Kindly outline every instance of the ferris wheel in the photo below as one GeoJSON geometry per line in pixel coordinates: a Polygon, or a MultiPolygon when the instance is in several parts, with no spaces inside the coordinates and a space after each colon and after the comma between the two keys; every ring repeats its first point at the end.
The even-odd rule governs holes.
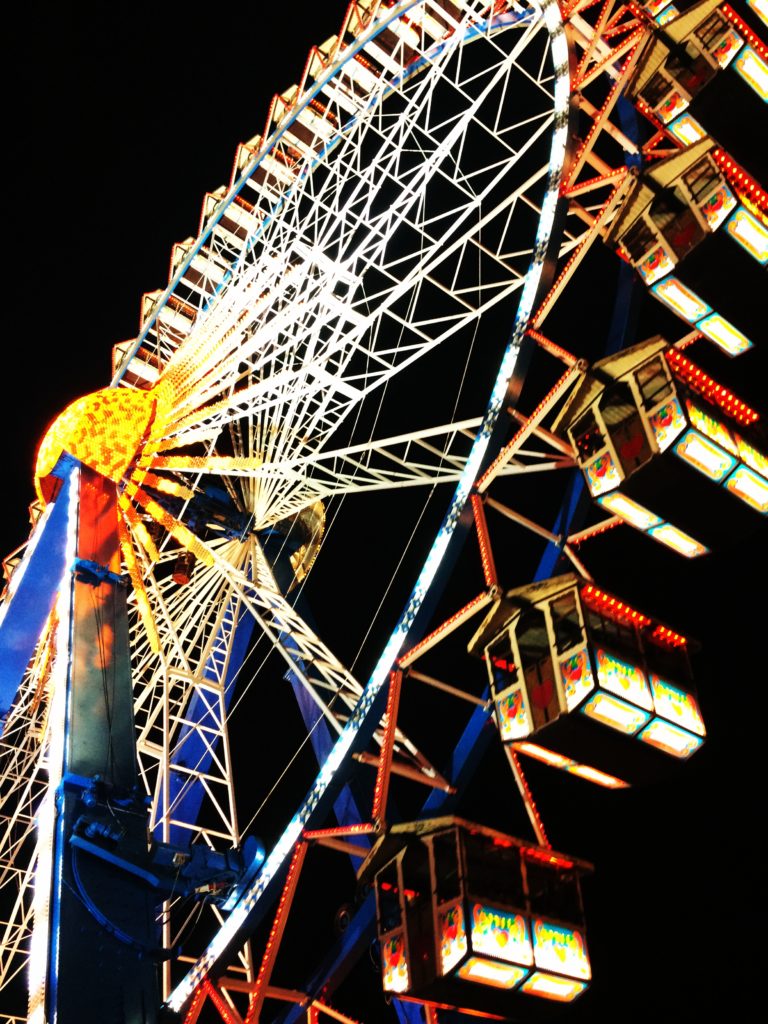
{"type": "MultiPolygon", "coordinates": [[[[163,1007],[190,1022],[207,1012],[232,1021],[338,1013],[327,1002],[356,928],[364,938],[376,924],[369,895],[339,941],[346,949],[288,991],[270,982],[297,889],[313,869],[322,888],[327,854],[368,865],[367,884],[397,850],[397,823],[449,814],[467,782],[494,717],[535,838],[519,856],[556,858],[524,774],[521,753],[621,789],[622,777],[557,748],[527,741],[547,707],[509,675],[512,654],[525,660],[514,608],[555,600],[546,587],[514,597],[503,591],[570,567],[581,628],[613,599],[591,578],[581,546],[625,522],[690,558],[710,547],[687,521],[643,504],[618,478],[631,475],[611,426],[630,431],[627,413],[600,414],[606,449],[578,428],[591,401],[661,375],[668,386],[654,456],[677,424],[666,406],[677,400],[682,424],[689,393],[702,431],[711,407],[738,419],[725,504],[743,501],[749,518],[764,512],[764,467],[747,406],[679,351],[697,341],[736,356],[753,348],[747,327],[692,290],[682,273],[687,252],[741,213],[731,244],[759,249],[767,198],[741,159],[673,119],[694,103],[695,88],[657,48],[662,32],[648,10],[610,6],[402,0],[351,4],[338,34],[311,51],[299,83],[274,98],[263,134],[238,148],[231,184],[205,198],[200,235],[175,246],[168,287],[144,297],[140,336],[115,350],[111,386],[72,403],[48,430],[37,455],[37,523],[11,572],[3,614],[18,636],[4,752],[15,811],[4,840],[19,891],[4,941],[6,978],[37,948],[61,959],[70,951],[45,945],[65,886],[25,885],[58,873],[57,850],[73,848],[73,909],[126,954],[160,962],[163,1007]],[[603,241],[620,253],[628,278],[687,324],[670,356],[658,341],[622,361],[576,325],[556,339],[545,333],[592,248],[603,241]],[[104,646],[106,616],[130,655],[135,737],[115,720],[131,713],[115,694],[125,665],[116,639],[90,683],[105,695],[85,725],[105,768],[93,775],[72,767],[68,653],[85,619],[82,644],[104,646]],[[133,894],[150,886],[161,909],[156,943],[143,945],[104,895],[111,885],[133,894]],[[686,200],[658,236],[642,205],[641,155],[686,200]],[[514,579],[492,544],[486,514],[492,510],[536,542],[517,548],[514,579]],[[146,804],[154,861],[136,860],[113,818],[138,814],[146,804]],[[443,668],[470,639],[479,657],[460,681],[428,672],[427,654],[443,668]],[[469,709],[438,736],[425,719],[442,698],[469,709]],[[114,753],[136,745],[135,787],[125,784],[114,753]],[[404,675],[427,688],[410,715],[400,694],[404,675]],[[103,507],[115,510],[111,541],[98,537],[103,507]],[[643,133],[630,117],[628,99],[652,127],[643,133]],[[124,614],[100,597],[101,591],[123,594],[124,614]],[[602,506],[595,523],[585,520],[590,493],[602,506]],[[286,680],[296,695],[302,724],[285,700],[286,680]],[[666,71],[666,93],[644,70],[666,71]],[[72,591],[57,581],[74,564],[72,591]],[[514,649],[499,654],[502,625],[514,649]],[[55,803],[69,792],[71,819],[55,803]],[[475,531],[481,556],[466,555],[475,531]],[[391,560],[380,551],[403,537],[391,560]],[[41,551],[58,570],[41,572],[41,551]]],[[[740,17],[700,3],[679,18],[704,54],[729,44],[754,80],[766,50],[740,17]]],[[[393,980],[393,962],[383,963],[384,976],[402,1020],[456,1004],[393,980]]],[[[48,1019],[52,995],[79,1003],[32,955],[29,1022],[48,1019]]],[[[619,600],[621,624],[651,632],[666,652],[685,638],[619,600]]],[[[580,960],[573,975],[546,975],[570,999],[588,986],[588,966],[580,960]]],[[[704,734],[695,715],[686,719],[692,752],[704,734]]],[[[657,691],[642,730],[663,720],[657,691]]],[[[625,444],[637,469],[644,455],[628,432],[625,444]]],[[[465,824],[454,824],[457,847],[466,853],[465,824]]],[[[524,966],[514,984],[529,985],[536,973],[524,966]]],[[[443,835],[425,831],[431,857],[443,835]]]]}

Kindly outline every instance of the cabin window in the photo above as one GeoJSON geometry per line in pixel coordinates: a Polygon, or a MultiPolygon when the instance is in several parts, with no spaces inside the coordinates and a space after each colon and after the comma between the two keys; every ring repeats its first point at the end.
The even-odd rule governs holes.
{"type": "Polygon", "coordinates": [[[432,845],[435,867],[436,889],[436,897],[438,904],[457,898],[461,895],[461,885],[456,831],[452,830],[435,836],[432,845]]]}
{"type": "Polygon", "coordinates": [[[550,605],[554,628],[556,647],[559,654],[582,642],[583,634],[578,612],[576,596],[573,591],[553,600],[550,605]]]}
{"type": "Polygon", "coordinates": [[[664,363],[660,356],[640,366],[635,373],[635,378],[640,389],[645,408],[653,408],[669,395],[674,390],[665,370],[664,363]]]}
{"type": "Polygon", "coordinates": [[[601,413],[616,451],[626,475],[630,474],[639,466],[647,462],[651,455],[651,450],[635,400],[629,385],[623,382],[618,382],[605,392],[600,402],[601,413]]]}
{"type": "Polygon", "coordinates": [[[523,909],[525,905],[519,847],[507,841],[492,838],[486,835],[466,833],[464,842],[467,876],[467,888],[470,895],[482,897],[492,904],[523,909]]]}
{"type": "Polygon", "coordinates": [[[688,172],[684,174],[683,179],[696,203],[701,203],[706,197],[721,181],[719,174],[709,159],[705,157],[694,165],[688,172]]]}
{"type": "Polygon", "coordinates": [[[588,411],[578,419],[572,431],[573,440],[580,462],[584,463],[605,447],[605,439],[599,427],[592,411],[588,411]]]}
{"type": "Polygon", "coordinates": [[[658,242],[658,238],[641,216],[622,238],[621,242],[634,262],[641,260],[658,242]]]}
{"type": "Polygon", "coordinates": [[[532,608],[523,613],[517,624],[516,631],[526,689],[535,729],[559,716],[560,710],[545,616],[540,608],[532,608]]]}

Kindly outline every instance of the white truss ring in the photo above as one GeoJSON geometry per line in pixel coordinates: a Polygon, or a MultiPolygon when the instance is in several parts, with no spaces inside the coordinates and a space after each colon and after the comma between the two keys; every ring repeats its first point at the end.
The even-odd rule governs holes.
{"type": "MultiPolygon", "coordinates": [[[[533,259],[526,273],[511,337],[500,366],[484,418],[461,476],[448,511],[418,578],[406,607],[383,651],[359,702],[305,800],[272,850],[256,880],[241,897],[204,954],[173,992],[168,1004],[174,1010],[179,1010],[219,958],[235,939],[239,930],[271,881],[284,866],[318,802],[349,753],[356,734],[385,682],[391,667],[408,634],[409,629],[429,590],[489,445],[491,433],[500,413],[509,378],[512,374],[542,275],[544,259],[550,239],[566,150],[569,95],[568,52],[559,9],[555,0],[545,0],[535,7],[549,33],[555,73],[554,90],[554,119],[545,198],[541,210],[533,259]]],[[[397,10],[416,4],[398,5],[397,10]]]]}

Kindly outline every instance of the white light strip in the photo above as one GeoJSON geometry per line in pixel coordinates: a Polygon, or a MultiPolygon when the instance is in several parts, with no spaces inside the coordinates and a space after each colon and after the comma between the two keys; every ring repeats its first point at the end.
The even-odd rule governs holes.
{"type": "Polygon", "coordinates": [[[503,406],[509,380],[513,372],[539,285],[553,225],[567,143],[570,88],[568,49],[557,0],[543,0],[538,6],[550,35],[555,77],[553,132],[547,180],[547,189],[542,205],[532,261],[526,275],[510,341],[504,355],[481,427],[476,437],[447,513],[401,617],[383,651],[357,706],[323,766],[302,805],[265,861],[257,879],[239,901],[205,952],[171,994],[167,1004],[172,1011],[179,1012],[197,987],[230,944],[271,881],[285,864],[331,780],[347,756],[357,734],[383,685],[431,586],[487,451],[491,435],[503,406]]]}
{"type": "MultiPolygon", "coordinates": [[[[55,831],[58,820],[63,828],[63,816],[59,818],[56,798],[63,771],[67,730],[67,689],[71,607],[71,589],[64,578],[53,609],[57,621],[56,636],[52,640],[56,653],[49,681],[51,692],[47,726],[48,750],[48,780],[45,794],[37,814],[36,864],[33,897],[33,918],[28,971],[28,1024],[46,1024],[47,981],[53,971],[48,960],[58,955],[57,936],[51,933],[51,913],[60,897],[61,877],[61,856],[58,864],[54,861],[55,831]]],[[[69,479],[69,500],[65,558],[64,565],[72,565],[76,554],[76,529],[79,488],[79,471],[74,468],[69,479]]]]}

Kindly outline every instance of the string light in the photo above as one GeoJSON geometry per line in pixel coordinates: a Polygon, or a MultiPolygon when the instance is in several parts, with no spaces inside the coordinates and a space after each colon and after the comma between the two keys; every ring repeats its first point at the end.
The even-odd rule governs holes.
{"type": "Polygon", "coordinates": [[[581,588],[581,595],[584,601],[588,606],[605,614],[612,619],[632,624],[639,627],[649,626],[652,620],[644,614],[637,611],[618,599],[600,590],[591,584],[587,584],[581,588]]]}
{"type": "Polygon", "coordinates": [[[697,393],[713,404],[717,405],[730,417],[745,425],[755,423],[759,418],[759,414],[708,375],[673,347],[665,353],[667,361],[676,377],[683,380],[697,393]]]}

